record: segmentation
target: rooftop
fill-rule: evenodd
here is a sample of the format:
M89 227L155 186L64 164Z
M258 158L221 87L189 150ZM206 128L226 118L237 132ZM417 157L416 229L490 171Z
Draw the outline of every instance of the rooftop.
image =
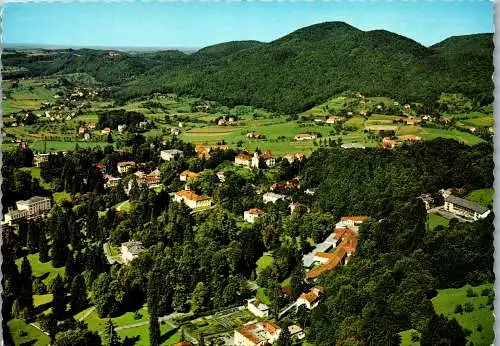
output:
M189 200L196 201L200 201L210 199L210 197L206 196L200 196L193 192L194 191L186 190L181 190L177 192L176 191L176 195L180 197L185 198Z
M445 202L448 202L459 206L473 211L479 214L483 214L489 210L487 207L471 201L464 199L451 195L445 198Z

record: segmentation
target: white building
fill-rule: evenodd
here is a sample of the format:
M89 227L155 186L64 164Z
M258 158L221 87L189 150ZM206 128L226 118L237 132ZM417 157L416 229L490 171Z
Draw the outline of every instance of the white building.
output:
M461 216L475 221L486 218L490 213L491 211L486 207L477 203L467 200L451 195L449 195L445 200L444 206L444 210L448 211L458 216Z
M244 220L250 223L254 223L256 219L257 219L264 214L264 211L261 210L256 208L253 208L247 211L244 211Z
M51 209L51 202L50 198L44 197L35 196L27 200L16 201L16 205L18 210L26 210L28 213L28 218L34 217L38 216L47 211Z
M183 153L181 150L175 149L171 149L167 150L163 150L160 152L160 156L163 160L168 161L172 160L173 159L177 156L179 157L183 157Z
M318 287L314 287L309 291L301 294L299 298L297 299L296 304L297 310L300 305L305 305L306 308L310 310L314 308L318 305L320 296L323 292L324 291L320 288Z
M125 130L127 126L124 124L120 125L119 124L117 128L119 133L121 133Z
M123 263L127 263L133 260L137 255L143 251L144 251L144 248L141 242L137 241L130 241L121 244L121 255Z
M180 203L183 201L189 208L193 209L206 208L210 207L212 203L212 199L207 196L200 196L192 191L186 190L181 190L176 192L174 196L174 201Z
M287 197L285 195L279 194L272 192L268 192L263 194L263 202L266 203L272 202L273 203L277 203L275 202L281 199L283 200Z
M256 316L261 318L268 317L269 315L269 307L256 298L255 298L248 300L247 307L250 312Z

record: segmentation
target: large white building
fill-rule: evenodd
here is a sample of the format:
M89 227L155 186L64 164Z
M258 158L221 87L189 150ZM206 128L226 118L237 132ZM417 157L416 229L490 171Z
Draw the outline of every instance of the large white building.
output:
M269 307L258 299L257 298L253 298L253 299L248 300L247 307L250 312L256 316L261 318L268 317L269 315Z
M488 208L484 206L471 201L467 200L451 195L445 198L444 210L448 211L458 216L461 216L475 221L486 218L491 212Z
M41 215L42 213L51 209L51 202L50 198L44 197L35 196L27 200L16 201L16 205L18 210L26 210L28 213L28 217L35 217Z
M244 211L244 219L245 221L250 223L254 223L256 219L257 219L264 214L264 211L261 210L256 208L253 208L247 211Z
M181 190L176 192L174 196L174 201L179 202L183 201L189 208L194 209L206 208L210 207L212 203L212 199L207 196L200 196L192 191L188 190Z
M239 346L262 346L274 343L278 339L281 332L281 328L277 325L270 321L266 320L250 324L237 328L234 333L234 345Z

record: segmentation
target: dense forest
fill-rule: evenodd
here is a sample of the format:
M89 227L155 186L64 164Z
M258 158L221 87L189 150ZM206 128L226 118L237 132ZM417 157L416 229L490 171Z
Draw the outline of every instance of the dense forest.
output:
M5 66L22 68L19 76L44 76L56 73L86 73L103 83L114 86L113 96L120 101L157 92L174 92L178 94L188 94L220 102L229 106L244 104L290 113L302 111L324 101L333 95L348 90L360 91L365 95L389 96L402 101L421 101L432 106L442 92L460 92L483 104L492 103L493 44L492 33L453 37L431 47L425 47L412 40L384 30L362 31L342 22L328 22L303 28L269 43L253 41L229 42L205 48L193 54L171 51L135 54L123 53L117 56L108 56L106 51L97 51L89 49L54 51L42 56L30 56L21 52L5 55L2 62Z
M165 190L160 192L133 186L129 195L131 208L123 213L109 207L126 199L121 185L101 194L102 184L97 171L96 180L87 179L87 184L81 184L77 178L93 174L92 162L100 160L111 169L116 159L111 149L78 149L63 156L50 156L48 164L41 166L41 173L55 188L82 195L72 203L66 202L52 210L50 217L40 221L21 224L17 233L13 227L5 227L3 234L3 314L5 322L12 316L38 322L58 346L73 336L92 343L99 338L70 316L93 304L101 317L116 316L126 311L134 311L147 302L152 319L174 311L181 312L191 311L198 315L243 302L252 295L247 282L254 279L265 291L271 302L271 311L278 312L307 287L303 280L302 255L311 249L308 238L320 240L330 233L339 216L349 214L371 215L372 220L361 226L358 249L348 265L319 278L327 292L311 315L300 309L295 315L301 326L309 328L308 339L315 345L399 345L399 332L413 328L422 333L421 345L433 345L429 340L437 335L446 345L465 345L465 332L456 321L436 314L430 301L438 289L493 281L493 215L476 223L451 222L448 228L440 226L432 231L426 229L426 212L422 202L415 197L424 192L435 194L440 187L456 186L471 189L491 187L493 180L492 145L465 146L455 141L441 139L398 147L393 150L331 148L318 150L301 162L290 165L286 160L280 160L272 178L260 171L246 174L228 172L225 182L218 181L214 173L234 158L235 152L214 151L212 159L207 160L195 157L191 146L174 139L162 147L184 150L185 158L160 164L157 158L161 145L137 144L129 154L129 160L141 158L151 169L159 163ZM311 205L311 212L290 213L286 202L265 205L253 188L268 186L273 182L298 175L304 176L304 187L319 187L314 197L307 196L299 191L286 192L292 199ZM167 194L183 187L177 176L185 169L203 171L195 182L189 182L192 191L213 196L216 205L214 209L194 214L182 203L173 202ZM131 239L142 241L146 249L129 265L108 264L103 251L103 242L118 244ZM38 279L32 280L30 263L24 258L20 272L13 260L38 252L41 262L50 262L56 268L65 267L65 275L56 278L49 288ZM51 313L36 316L32 296L33 292L51 292L54 297ZM243 211L252 207L263 208L267 214L254 224L236 222ZM258 273L255 263L265 251L273 251L274 262ZM284 296L279 283L289 276L293 292L289 298ZM9 159L20 165L23 156L14 151Z

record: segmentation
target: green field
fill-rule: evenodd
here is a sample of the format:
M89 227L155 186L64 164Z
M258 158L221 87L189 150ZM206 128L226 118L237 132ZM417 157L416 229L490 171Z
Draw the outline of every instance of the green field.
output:
M489 127L494 126L494 119L493 115L488 115L490 116L484 116L476 117L464 120L461 120L462 123L475 127Z
M116 331L122 340L123 345L136 346L149 346L149 325L145 325L143 326ZM172 345L180 341L181 336L179 332L171 328L166 324L160 323L160 327L162 346Z
M43 282L48 285L59 273L62 277L64 275L65 267L57 268L53 268L51 262L41 263L39 260L39 254L37 253L35 254L29 254L27 257L32 269L32 272L34 276L43 278ZM16 259L16 263L19 269L21 268L22 258Z
M27 345L36 346L44 346L48 345L50 341L49 337L38 329L32 326L21 320L17 319L13 319L7 322L12 338L14 342L15 346Z
M472 342L476 346L488 346L492 344L494 339L494 334L493 327L494 319L493 312L487 304L487 296L481 296L481 291L486 288L493 289L493 284L485 284L472 288L477 295L477 297L467 297L467 289L472 286L465 286L461 288L453 289L447 289L439 290L438 294L432 301L436 313L445 315L449 319L456 318L460 325L472 332L467 339ZM412 329L401 332L402 341L401 346L418 346L421 342L411 342ZM474 307L473 312L465 312L458 314L454 312L457 304L464 306L465 302L470 302ZM476 329L480 323L483 328L481 332Z
M467 297L466 293L468 286L456 289L449 289L439 290L439 294L431 300L435 309L438 314L443 314L450 319L455 317L462 327L469 329L473 333L467 338L477 346L487 346L491 345L494 339L493 323L494 319L493 312L487 304L487 297L481 295L481 291L486 288L494 289L492 284L486 284L472 288L478 297ZM464 312L460 314L453 313L457 304L462 304L462 306L467 302L473 303L474 309L472 312ZM476 330L480 323L483 327L482 333Z
M146 321L149 321L149 315L148 310L144 308L139 309L140 318L135 320L134 316L134 312L127 312L120 316L111 318L112 322L116 327L128 325ZM84 320L84 322L87 323L89 330L100 331L104 329L104 326L108 319L109 318L99 318L97 311L93 310ZM83 311L76 315L75 314L75 319L81 318L90 308Z
M491 204L493 203L494 193L494 189L492 188L489 188L485 189L475 190L469 193L466 197L466 199L485 205Z
M449 220L435 213L432 213L428 214L428 226L430 230L434 230L437 226L442 225L440 226L448 227L449 223Z

